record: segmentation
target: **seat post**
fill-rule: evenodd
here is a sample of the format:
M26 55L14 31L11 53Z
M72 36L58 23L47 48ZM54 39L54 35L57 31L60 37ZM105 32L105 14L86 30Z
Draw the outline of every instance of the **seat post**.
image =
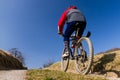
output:
M78 31L79 33L80 28L77 28L75 36L77 37L78 35Z

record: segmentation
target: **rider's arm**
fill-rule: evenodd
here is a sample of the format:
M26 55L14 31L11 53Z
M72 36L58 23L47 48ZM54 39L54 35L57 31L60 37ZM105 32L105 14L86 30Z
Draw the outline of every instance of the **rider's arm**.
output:
M58 33L62 33L64 25L66 20L67 12L65 11L60 18L59 22L58 23Z
M68 11L75 8L73 5L72 7L70 7L66 10L64 12L60 18L59 22L58 23L58 33L61 34L63 30L64 25L66 20Z

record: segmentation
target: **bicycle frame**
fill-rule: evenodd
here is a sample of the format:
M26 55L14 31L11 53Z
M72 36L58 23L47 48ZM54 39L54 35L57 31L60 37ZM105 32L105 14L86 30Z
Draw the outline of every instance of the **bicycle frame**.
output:
M79 38L76 37L78 36L78 32L79 32L80 28L77 28L77 31L75 31L75 36L71 36L71 38L70 41L73 41L74 40L75 41L75 46L76 46L77 42ZM75 47L74 48L72 48L73 49L73 51L71 50L73 52L70 54L72 58L74 58L76 54L75 54ZM79 46L82 51L82 44ZM87 35L89 35L87 34ZM70 48L71 49L71 48Z

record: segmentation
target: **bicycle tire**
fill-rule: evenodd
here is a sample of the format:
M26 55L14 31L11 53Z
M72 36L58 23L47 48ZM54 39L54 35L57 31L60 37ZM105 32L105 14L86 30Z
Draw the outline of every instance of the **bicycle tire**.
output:
M67 71L69 63L70 55L69 53L69 56L65 58L61 57L61 70L65 72ZM65 54L65 48L62 53L62 55Z
M75 57L75 65L76 65L76 69L80 74L83 74L83 75L88 74L90 71L93 62L94 49L93 49L93 46L91 40L89 38L86 37L82 37L78 40L77 46L75 47L75 55L76 55L76 57ZM80 45L80 43L82 43L83 41L86 41L87 44L88 45L88 49L89 49L89 55L87 60L86 63L84 63L81 61L81 59L79 59L79 57L77 57L77 55L79 54L78 51L79 50L79 45ZM82 65L82 64L84 64ZM80 54L81 54L81 53ZM88 53L87 53L88 54ZM80 63L80 64L79 64ZM82 67L83 66L83 67Z

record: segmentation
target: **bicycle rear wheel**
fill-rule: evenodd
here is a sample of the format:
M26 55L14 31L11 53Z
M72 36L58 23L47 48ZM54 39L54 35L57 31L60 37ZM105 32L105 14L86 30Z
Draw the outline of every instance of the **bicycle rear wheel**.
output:
M82 37L82 38L78 40L77 46L75 48L75 56L76 54L75 61L76 69L79 73L84 74L88 74L91 68L93 60L93 56L94 50L93 52L93 47L92 43L89 38L85 37ZM82 49L81 51L80 46L82 43Z
M70 57L70 53L69 56L63 58L62 56L61 59L61 70L65 72L67 71L69 62ZM66 52L65 48L62 53L62 55L65 54L65 50Z

